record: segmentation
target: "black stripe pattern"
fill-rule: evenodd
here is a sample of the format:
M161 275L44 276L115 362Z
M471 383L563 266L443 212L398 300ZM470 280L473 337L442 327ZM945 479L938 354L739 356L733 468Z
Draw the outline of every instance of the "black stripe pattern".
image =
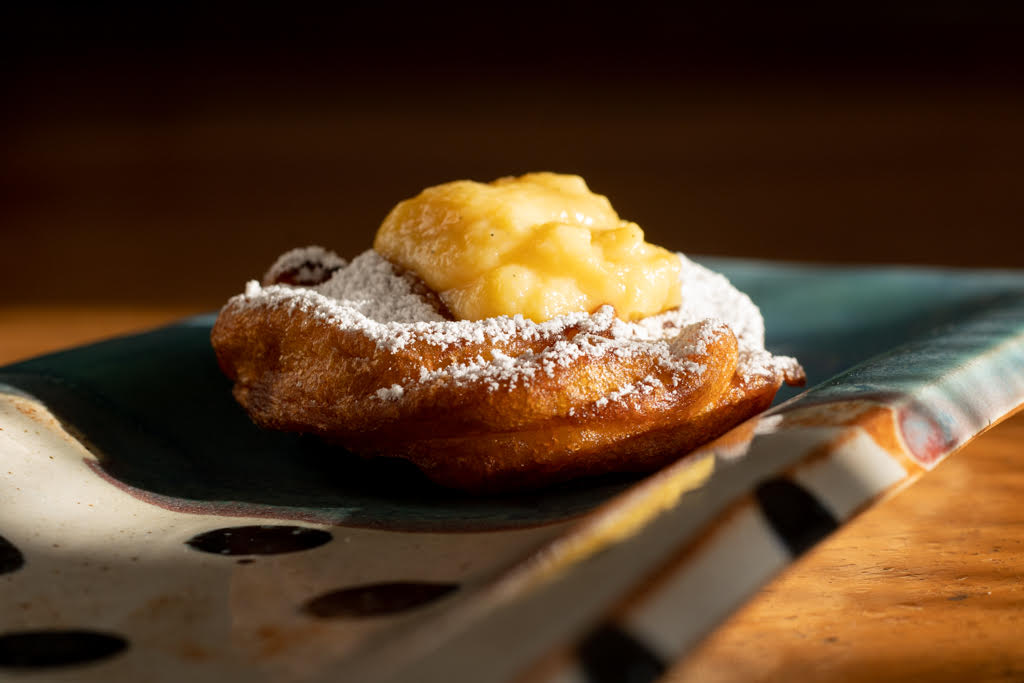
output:
M794 557L799 556L840 526L834 516L807 490L790 479L782 476L761 482L755 489L755 497L764 515L779 539Z
M586 676L586 680L592 683L650 683L658 679L666 670L666 665L657 654L617 625L606 623L591 632L578 646L577 655Z

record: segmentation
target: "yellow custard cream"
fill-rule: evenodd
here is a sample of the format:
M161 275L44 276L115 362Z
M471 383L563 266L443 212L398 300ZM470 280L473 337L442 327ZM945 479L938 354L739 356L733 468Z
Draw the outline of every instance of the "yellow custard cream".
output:
M680 304L679 257L663 248L647 243L638 224L620 219L606 197L592 193L579 176L534 172L517 178L502 178L486 184L462 180L432 187L397 205L385 219L376 236L374 249L390 261L415 273L435 291L457 319L477 320L495 316L520 314L538 323L568 312L590 312L610 303L620 318L631 321L670 309Z

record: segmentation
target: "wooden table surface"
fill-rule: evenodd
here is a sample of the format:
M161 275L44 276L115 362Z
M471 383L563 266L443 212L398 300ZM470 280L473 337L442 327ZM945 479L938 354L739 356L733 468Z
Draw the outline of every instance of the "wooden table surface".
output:
M1024 470L1017 459L1024 448L1024 413L1018 413L971 443L904 492L864 513L808 554L757 595L670 673L671 681L777 681L1024 680ZM113 335L140 331L199 311L182 308L133 307L0 307L0 364Z
M898 495L863 513L806 555L766 587L673 670L672 682L764 681L1023 681L1024 677L1024 475L1019 458L1024 446L1024 411L1018 413L984 433Z

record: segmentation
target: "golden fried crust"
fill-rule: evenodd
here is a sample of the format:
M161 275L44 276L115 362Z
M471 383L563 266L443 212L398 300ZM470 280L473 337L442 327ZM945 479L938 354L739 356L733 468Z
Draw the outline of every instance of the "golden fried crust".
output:
M381 455L409 459L438 484L480 493L539 487L572 478L615 472L643 472L657 469L767 407L784 379L801 380L778 371L774 376L740 377L736 339L727 326L707 321L685 328L670 344L674 363L665 363L655 352L579 356L550 374L539 373L529 381L495 386L479 381L460 381L444 375L422 379L429 371L492 356L496 349L509 356L542 352L558 339L513 339L499 345L469 342L443 348L417 340L396 351L382 348L360 332L335 325L294 306L230 302L220 314L211 335L221 369L235 382L234 395L259 426L280 430L311 433L365 455ZM397 384L405 390L393 401L380 398L377 390ZM609 401L607 395L642 382L646 388ZM563 339L571 340L579 331L569 327Z

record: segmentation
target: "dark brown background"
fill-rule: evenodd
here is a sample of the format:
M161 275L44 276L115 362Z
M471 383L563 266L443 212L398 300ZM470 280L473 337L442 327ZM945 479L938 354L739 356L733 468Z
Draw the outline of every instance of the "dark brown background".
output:
M1024 94L1020 87L1024 12L1012 4L904 3L897 9L860 3L814 11L731 4L669 9L633 3L606 10L575 4L404 9L360 3L324 13L186 5L170 9L56 6L9 11L2 19L4 100L0 146L0 296L7 305L118 303L213 308L289 247L317 242L351 256L369 246L377 225L393 203L431 184L464 177L480 179L543 169L580 173L656 242L691 253L837 262L887 262L1024 267Z

